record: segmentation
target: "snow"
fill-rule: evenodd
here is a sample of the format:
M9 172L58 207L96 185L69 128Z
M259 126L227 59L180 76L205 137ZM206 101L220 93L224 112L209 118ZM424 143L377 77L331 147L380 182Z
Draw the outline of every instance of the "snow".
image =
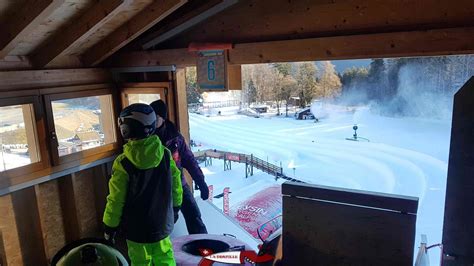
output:
M30 158L26 155L10 153L2 152L0 149L0 172L3 171L23 166L30 164L31 162Z
M327 106L325 116L317 124L312 120L296 120L292 117L276 117L270 114L255 118L234 114L225 110L221 116L206 116L190 113L190 122L191 138L202 145L199 149L213 148L227 151L251 154L276 165L282 165L286 175L314 184L419 197L415 251L419 245L421 234L427 234L429 244L441 243L451 121L416 118L396 118L383 116L372 113L368 107L350 108L338 106ZM230 187L230 208L265 188L283 182L257 170L254 175L245 179L245 165L233 163L231 171L224 171L223 162L213 158L213 165L208 167L202 165L208 185L214 185L214 195L220 194L225 186ZM359 125L358 135L371 141L349 141L345 139L352 137L354 124ZM439 251L434 249L430 251L430 262L439 261ZM213 203L222 209L222 199L213 199Z

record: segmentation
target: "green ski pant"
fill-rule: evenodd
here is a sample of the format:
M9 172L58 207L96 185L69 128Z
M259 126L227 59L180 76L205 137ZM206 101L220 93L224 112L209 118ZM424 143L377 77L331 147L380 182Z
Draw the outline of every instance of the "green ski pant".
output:
M132 266L175 266L176 264L174 257L171 240L168 237L158 242L152 243L138 243L128 240L127 239L128 252L131 263Z

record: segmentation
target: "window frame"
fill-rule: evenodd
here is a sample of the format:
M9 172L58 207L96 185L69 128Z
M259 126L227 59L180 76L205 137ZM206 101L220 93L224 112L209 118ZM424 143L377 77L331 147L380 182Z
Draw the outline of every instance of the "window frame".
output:
M114 100L115 97L113 91L113 86L105 84L99 87L94 86L94 89L78 91L47 94L43 95L47 125L47 133L49 141L51 157L51 162L55 166L75 161L80 161L85 158L96 155L108 153L119 149L119 137L116 123L116 104ZM52 104L53 101L98 96L103 96L105 95L110 95L111 99L110 103L111 117L111 124L113 127L112 131L115 136L115 142L85 150L68 154L60 157L58 149L59 143L55 135L56 130L55 125Z
M167 101L167 97L169 86L169 82L150 82L146 83L126 83L122 85L121 94L121 102L124 107L128 106L130 104L128 98L128 94L159 94L161 99Z
M33 119L32 124L35 135L35 139L37 152L40 157L38 162L31 163L27 165L10 169L0 172L0 187L4 187L4 183L10 183L10 178L28 173L39 171L48 167L49 165L49 155L47 145L44 140L46 139L45 128L42 109L41 100L39 95L31 95L27 96L11 97L4 98L0 98L0 107L31 104L34 113L32 117ZM26 120L25 123L26 128Z
M171 121L175 121L176 117L174 97L173 88L172 82L140 82L138 83L125 83L121 84L121 88L120 93L122 107L125 107L129 105L128 94L160 94L160 98L168 105L168 117Z

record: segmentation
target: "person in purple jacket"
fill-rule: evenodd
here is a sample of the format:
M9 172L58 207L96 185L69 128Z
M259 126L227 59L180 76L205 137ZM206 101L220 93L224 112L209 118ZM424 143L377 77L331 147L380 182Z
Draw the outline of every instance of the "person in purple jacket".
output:
M183 201L181 207L181 211L184 217L189 235L190 234L207 234L207 230L201 218L201 214L190 188L185 179L182 169L184 168L188 171L195 183L199 187L201 199L207 200L209 196L209 190L203 173L200 167L188 145L186 143L184 138L178 131L173 123L167 119L167 106L162 100L158 100L151 103L150 105L155 111L157 118L155 135L156 133L162 142L171 152L173 158L177 166L181 171L182 184L183 188Z

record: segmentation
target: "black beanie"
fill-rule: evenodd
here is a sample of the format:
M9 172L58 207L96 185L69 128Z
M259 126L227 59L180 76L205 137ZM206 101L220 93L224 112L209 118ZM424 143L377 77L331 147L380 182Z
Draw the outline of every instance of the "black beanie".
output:
M161 100L157 100L151 103L150 105L153 109L156 114L157 115L163 118L163 119L167 119L167 108L166 104L163 100L159 99Z

